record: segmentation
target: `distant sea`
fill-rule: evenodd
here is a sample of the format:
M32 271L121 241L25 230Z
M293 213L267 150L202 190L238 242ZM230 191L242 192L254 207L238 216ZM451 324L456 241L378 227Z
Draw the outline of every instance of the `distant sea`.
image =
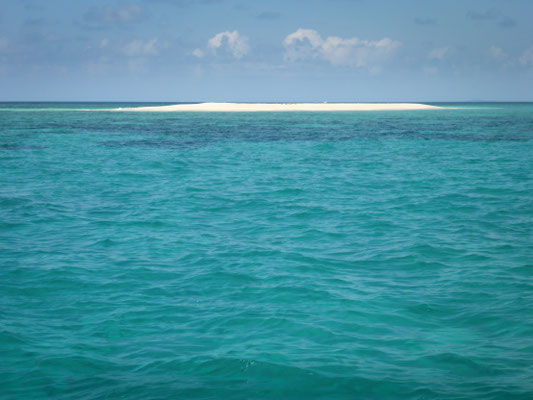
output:
M533 103L441 104L447 109L412 111L247 113L138 113L101 111L106 108L150 105L125 103L1 103L0 112L0 399L533 399Z

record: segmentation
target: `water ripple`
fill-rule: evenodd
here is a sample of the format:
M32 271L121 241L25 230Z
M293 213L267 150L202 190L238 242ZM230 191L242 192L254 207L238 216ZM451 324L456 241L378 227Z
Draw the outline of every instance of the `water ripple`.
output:
M0 267L0 381L4 398L162 399L173 398L286 398L351 398L528 399L533 396L533 288L532 105L502 105L497 108L461 108L443 113L358 113L164 114L75 112L25 104L41 111L33 113L0 106Z

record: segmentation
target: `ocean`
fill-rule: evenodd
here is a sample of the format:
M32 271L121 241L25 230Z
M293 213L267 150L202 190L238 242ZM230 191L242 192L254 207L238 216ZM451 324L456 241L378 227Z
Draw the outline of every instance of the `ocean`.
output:
M344 112L230 113L152 113L108 112L103 109L151 104L67 103L1 103L0 110L0 399L533 399L533 103L443 104L444 110Z

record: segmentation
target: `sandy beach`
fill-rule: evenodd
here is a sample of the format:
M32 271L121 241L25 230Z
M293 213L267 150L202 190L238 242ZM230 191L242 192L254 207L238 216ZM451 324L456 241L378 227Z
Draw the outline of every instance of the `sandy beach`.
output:
M441 107L414 103L222 103L208 102L210 103L186 104L182 104L163 106L141 107L123 108L113 109L113 111L162 112L196 111L197 112L266 112L289 111L373 111L396 110L428 110L441 109Z

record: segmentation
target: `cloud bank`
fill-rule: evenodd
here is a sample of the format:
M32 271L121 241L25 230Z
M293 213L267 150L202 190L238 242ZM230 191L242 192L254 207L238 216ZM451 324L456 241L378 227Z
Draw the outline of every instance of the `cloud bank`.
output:
M344 66L358 68L365 68L371 71L376 71L380 69L382 64L389 60L401 45L400 41L395 41L388 38L384 38L378 41L374 41L362 40L358 38L343 38L332 36L323 39L317 31L312 29L300 29L290 34L284 39L283 44L285 51L284 57L286 61L292 62L315 59L324 60L335 66Z

